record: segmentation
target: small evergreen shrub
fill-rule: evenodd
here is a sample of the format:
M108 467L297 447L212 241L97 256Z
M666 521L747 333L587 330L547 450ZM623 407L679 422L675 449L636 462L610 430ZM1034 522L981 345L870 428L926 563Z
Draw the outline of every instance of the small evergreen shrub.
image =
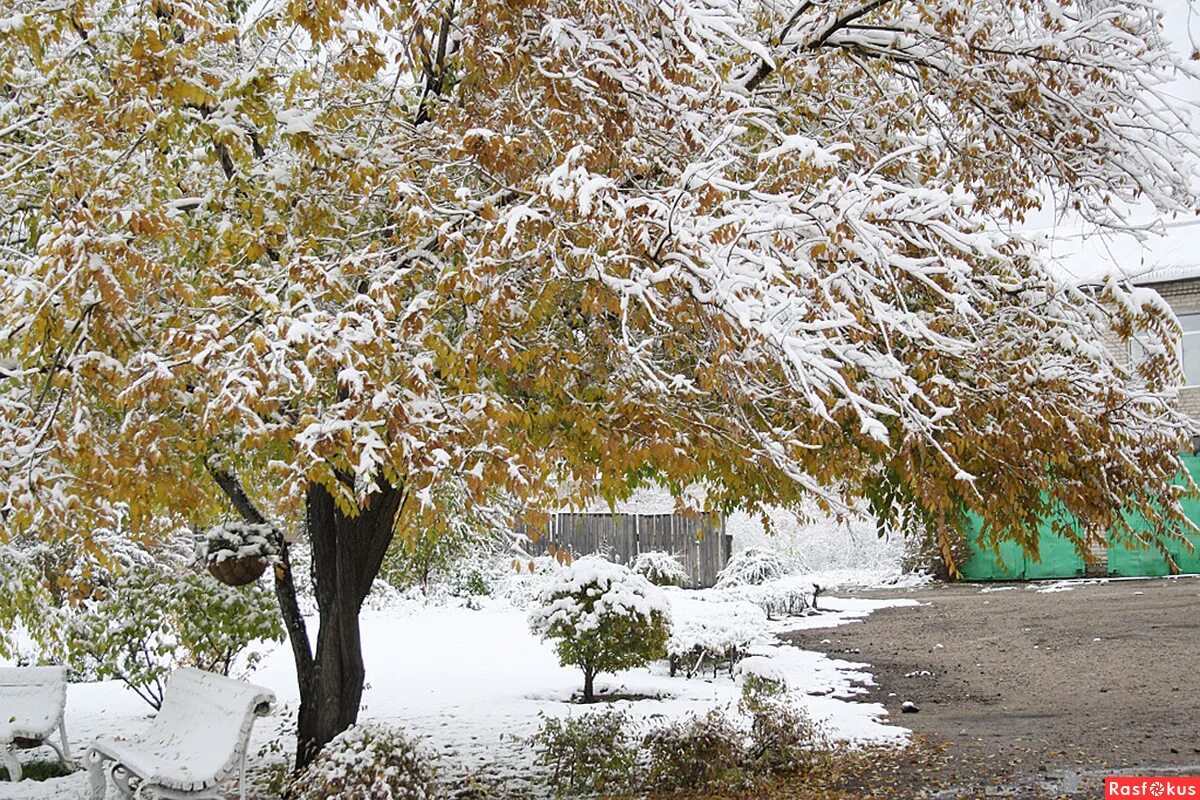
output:
M431 800L438 796L435 783L436 775L432 759L418 744L397 730L381 726L355 726L341 733L322 749L312 763L294 777L284 791L284 800Z
M468 597L477 597L489 595L491 592L491 588L484 575L479 570L474 570L467 573L456 586L456 595Z
M551 789L559 796L624 793L637 785L638 748L631 731L630 719L626 714L614 711L602 711L569 718L545 718L541 729L530 740L536 754L537 763L546 770Z
M645 737L644 746L649 762L646 781L647 787L656 791L694 790L715 792L735 789L747 783L741 766L745 756L745 734L720 710L714 710L703 716L692 716L682 721L667 723L655 728Z
M685 587L689 581L689 576L683 566L675 556L669 553L661 551L646 551L638 555L632 565L632 570L645 578L651 583L657 586L664 586Z
M759 585L780 578L789 573L789 566L785 558L775 551L763 548L749 548L733 555L719 574L716 584L717 588L753 585Z
M555 640L561 664L579 666L584 672L583 702L594 702L593 682L596 674L640 666L666 656L669 622L667 602L661 590L627 568L593 555L578 560L554 576L554 580L541 592L529 615L530 629L541 638Z

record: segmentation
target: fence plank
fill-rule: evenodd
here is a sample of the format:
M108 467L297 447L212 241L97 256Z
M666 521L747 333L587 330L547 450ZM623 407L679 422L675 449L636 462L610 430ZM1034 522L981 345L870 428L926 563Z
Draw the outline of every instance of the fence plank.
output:
M725 520L722 514L707 513L692 517L671 514L645 515L600 513L561 513L551 515L548 530L527 548L530 555L545 555L552 544L564 549L574 557L597 553L618 563L630 565L639 553L650 551L668 552L679 558L690 578L690 585L696 589L714 586L718 574L728 561L731 551L731 537L725 533Z

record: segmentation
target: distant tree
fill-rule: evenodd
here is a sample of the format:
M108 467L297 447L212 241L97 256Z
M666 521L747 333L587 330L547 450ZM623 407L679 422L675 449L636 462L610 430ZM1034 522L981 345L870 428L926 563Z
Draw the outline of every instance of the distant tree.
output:
M230 510L311 544L319 627L314 648L297 605L286 547L274 575L299 679L298 765L356 720L365 676L357 615L395 534L446 525L435 487L461 485L471 507L510 497L537 508L563 486L612 501L655 479L679 490L700 481L719 510L869 500L884 521L920 517L941 531L966 509L984 518L986 536L1037 550L1031 522L1060 507L1081 524L1066 533L1084 550L1087 530L1133 538L1122 509L1140 509L1161 539L1186 524L1171 483L1193 423L1173 407L1178 327L1164 306L1111 280L1092 294L1058 280L1012 225L1054 191L1094 224L1120 225L1112 210L1137 197L1168 213L1194 210L1196 136L1161 84L1187 68L1165 46L1158 12L1149 0L1074 3L1061 0L594 0L426 0L422 2L5 0L0 17L0 533L96 552L120 502L140 537L181 524L207 526ZM1099 346L1108 335L1141 341L1149 358L1132 370Z
M423 592L428 592L430 581L438 573L445 573L471 551L489 543L495 536L487 533L489 518L477 516L461 502L461 495L449 490L434 498L437 507L443 516L444 524L403 529L393 538L380 570L380 577L389 584L398 588L420 586Z
M561 663L579 667L584 673L583 703L594 702L594 679L597 674L641 666L667 656L666 645L670 633L668 608L664 594L645 578L629 569L598 556L587 556L576 561L554 576L554 581L543 589L529 612L530 629L541 638L553 640Z

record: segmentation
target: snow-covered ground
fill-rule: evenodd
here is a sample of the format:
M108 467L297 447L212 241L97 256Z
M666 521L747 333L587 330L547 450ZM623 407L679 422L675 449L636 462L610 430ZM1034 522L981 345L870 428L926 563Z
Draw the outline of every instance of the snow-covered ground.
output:
M363 639L368 672L362 720L395 724L420 737L443 758L442 771L480 770L502 778L527 773L531 755L520 739L537 731L541 717L585 713L588 708L568 701L582 686L579 671L560 666L551 646L530 634L523 609L497 601L480 609L408 602L366 612L363 621ZM908 731L888 723L882 705L854 701L872 681L866 665L834 659L782 643L773 635L789 629L840 625L886 606L914 604L912 600L864 600L821 596L822 614L771 621L752 648L747 667L784 678L802 704L837 738L863 743L905 741ZM625 710L636 720L673 719L723 706L736 706L740 684L724 670L691 678L669 677L664 664L651 667L598 677L596 690L640 698L613 701L609 707ZM77 755L94 735L134 732L149 724L149 706L115 682L71 685L68 698L67 727ZM289 650L282 645L270 653L250 679L277 691L282 712L258 724L249 754L257 766L290 753L297 696ZM88 797L85 774L77 774L44 782L0 783L0 797L16 800L63 800ZM672 614L680 619L699 612L721 614L718 598L697 602L695 594L672 590ZM274 755L259 754L274 741Z

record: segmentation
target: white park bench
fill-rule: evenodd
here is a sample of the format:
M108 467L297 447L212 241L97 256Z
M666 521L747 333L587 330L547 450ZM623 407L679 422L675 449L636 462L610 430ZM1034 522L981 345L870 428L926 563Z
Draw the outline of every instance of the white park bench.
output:
M0 668L0 754L8 770L10 781L21 781L22 769L16 750L44 746L52 747L65 765L72 766L64 723L67 683L65 666ZM61 740L61 747L51 739L57 730Z
M146 732L126 738L98 737L90 746L85 757L94 800L105 797L107 775L125 798L161 798L173 800L223 800L220 783L238 770L240 797L245 800L245 763L250 734L256 717L270 714L276 696L266 688L195 669L186 668L175 671L168 680L161 709Z

